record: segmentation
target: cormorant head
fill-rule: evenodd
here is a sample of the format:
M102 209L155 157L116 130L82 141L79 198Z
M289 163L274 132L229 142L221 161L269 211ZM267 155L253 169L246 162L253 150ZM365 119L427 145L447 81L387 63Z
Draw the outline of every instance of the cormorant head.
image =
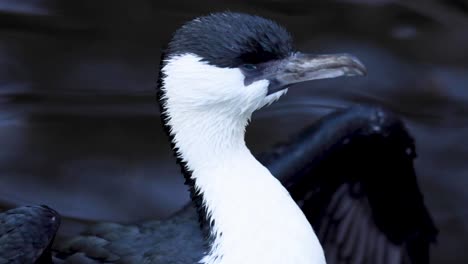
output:
M162 86L166 107L182 107L190 111L219 111L233 115L250 116L253 111L273 102L286 92L287 88L294 84L311 80L344 76L365 75L365 67L354 57L346 54L326 55L313 55L301 53L294 49L291 36L284 28L272 21L261 17L238 13L224 12L197 18L189 22L176 31L166 50L163 60L161 74Z

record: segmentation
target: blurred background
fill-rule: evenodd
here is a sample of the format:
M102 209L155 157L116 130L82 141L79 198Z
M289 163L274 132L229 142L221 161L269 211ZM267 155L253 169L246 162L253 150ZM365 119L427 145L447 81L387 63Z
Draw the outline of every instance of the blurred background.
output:
M155 0L83 0L79 1L49 0L0 0L0 209L34 202L47 204L66 216L86 221L105 220L126 222L164 217L181 207L189 198L160 123L155 94L160 52L175 30L185 21L211 12L229 10L258 14L278 21L292 32L298 49L314 53L349 52L357 56L368 66L367 78L347 78L318 81L293 89L278 103L255 114L246 139L256 154L266 150L274 143L285 139L337 107L361 103L382 105L401 115L415 139L418 152L416 169L427 204L440 230L439 240L433 251L434 263L468 263L468 149L468 1L460 0L405 1L389 0L337 0L333 1L277 0L226 1L208 0L173 0L162 3Z

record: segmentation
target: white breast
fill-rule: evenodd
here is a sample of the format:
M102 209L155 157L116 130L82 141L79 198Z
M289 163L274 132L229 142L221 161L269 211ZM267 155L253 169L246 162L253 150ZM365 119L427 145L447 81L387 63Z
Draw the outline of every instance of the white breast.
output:
M248 153L244 153L243 157L233 158L216 168L211 168L209 172L204 170L194 175L197 179L198 188L203 191L204 198L211 217L215 220L213 230L215 239L212 252L200 262L208 264L232 264L236 263L253 264L263 263L268 264L323 264L325 261L322 248L309 223L300 209L294 202L285 188L259 163Z

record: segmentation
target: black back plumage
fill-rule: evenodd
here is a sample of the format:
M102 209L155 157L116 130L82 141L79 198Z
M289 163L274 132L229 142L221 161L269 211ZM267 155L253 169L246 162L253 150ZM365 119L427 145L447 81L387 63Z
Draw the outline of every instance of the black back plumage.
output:
M60 217L57 212L45 206L24 206L0 213L0 263L19 264L26 263L45 264L52 263L50 248L53 240L60 224Z

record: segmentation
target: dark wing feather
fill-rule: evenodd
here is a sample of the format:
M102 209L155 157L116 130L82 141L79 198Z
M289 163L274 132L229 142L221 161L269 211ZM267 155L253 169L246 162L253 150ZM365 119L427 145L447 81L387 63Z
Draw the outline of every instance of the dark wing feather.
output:
M344 184L339 187L337 192L333 197L339 205L336 211L330 204L325 210L324 214L317 225L319 233L317 233L325 249L334 248L333 253L326 251L327 259L334 259L329 263L380 263L397 264L402 263L403 255L406 253L388 239L385 234L378 229L372 218L372 213L366 197L357 198L352 196L348 184ZM330 232L331 229L337 229L335 233Z
M7 263L12 264L16 263L20 264L27 263L43 264L51 262L50 248L60 223L60 218L57 212L45 206L24 206L0 213L0 263L3 264Z
M273 174L279 176L312 224L324 248L328 263L370 263L374 264L395 263L429 263L429 244L435 241L437 231L425 206L421 192L418 186L413 164L415 153L413 141L403 125L395 116L383 110L370 107L355 107L326 117L311 128L307 129L291 142L278 148L274 153L264 157L264 163L272 170Z

